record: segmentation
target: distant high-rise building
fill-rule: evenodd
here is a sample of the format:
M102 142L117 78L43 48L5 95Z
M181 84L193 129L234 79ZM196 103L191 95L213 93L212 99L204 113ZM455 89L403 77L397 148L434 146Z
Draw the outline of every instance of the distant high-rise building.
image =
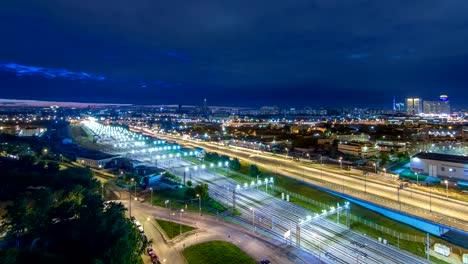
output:
M422 101L420 98L407 98L406 101L406 110L408 114L415 115L419 114L423 112Z
M396 111L400 112L404 112L405 110L405 103L403 102L400 102L396 103Z
M436 115L445 114L450 114L451 112L450 104L447 95L441 95L439 101L424 101L423 108L423 112L426 114L438 114Z

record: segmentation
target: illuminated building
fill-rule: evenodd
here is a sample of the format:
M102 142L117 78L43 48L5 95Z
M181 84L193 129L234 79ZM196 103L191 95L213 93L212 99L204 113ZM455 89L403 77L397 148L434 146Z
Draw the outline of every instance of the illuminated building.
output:
M411 115L415 115L419 114L423 112L422 105L422 100L419 98L407 98L406 101L406 109L407 113Z
M450 181L468 181L468 157L464 156L450 155L446 154L434 153L429 153L421 152L411 157L410 167L412 172L439 178L443 179L447 179Z

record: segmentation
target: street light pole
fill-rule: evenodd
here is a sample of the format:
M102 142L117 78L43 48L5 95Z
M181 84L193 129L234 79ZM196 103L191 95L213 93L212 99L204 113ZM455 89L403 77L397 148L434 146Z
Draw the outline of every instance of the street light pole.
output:
M339 160L340 165L340 169L342 169L342 157L340 157Z
M180 225L179 224L180 228L180 236L182 232L181 229L181 224L182 214L184 211L184 209L180 209L180 215L179 219Z
M198 197L199 203L199 213L201 217L201 195L200 194L196 194L197 199Z
M133 185L134 183L134 193L135 199L137 197L136 192L136 182L134 178L131 179L132 183Z
M400 197L400 193L401 185L397 188L398 196L399 209L401 212L401 206Z
M430 192L429 197L430 212L432 212L431 198L432 194L432 187L429 187Z
M367 172L365 172L365 193L367 193Z
M151 194L151 198L150 202L153 207L153 198L152 200L153 194L153 189L154 188L150 187Z
M448 181L446 180L444 181L446 185L446 197L448 200Z
M255 208L251 207L250 209L252 212L252 225L254 229L254 233L256 229L255 224Z
M132 198L131 195L131 186L130 184L129 193L129 213L130 217L132 216L131 211ZM133 182L134 179L132 177L131 181Z

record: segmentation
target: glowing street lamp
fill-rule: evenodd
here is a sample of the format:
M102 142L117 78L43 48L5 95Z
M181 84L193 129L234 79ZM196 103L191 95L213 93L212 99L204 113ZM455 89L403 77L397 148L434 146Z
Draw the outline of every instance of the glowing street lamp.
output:
M339 160L340 165L340 169L342 169L342 157L340 157Z
M252 210L252 225L254 229L254 233L256 229L255 224L255 208L251 207L250 208L251 212Z
M446 179L444 182L446 186L446 197L448 200L448 182Z
M197 199L198 197L199 203L199 213L201 217L201 195L200 194L196 194Z

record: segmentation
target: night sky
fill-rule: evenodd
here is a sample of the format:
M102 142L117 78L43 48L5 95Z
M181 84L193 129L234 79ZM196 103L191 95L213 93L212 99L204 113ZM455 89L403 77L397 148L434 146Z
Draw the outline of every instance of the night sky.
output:
M195 1L185 0L3 0L0 9L0 98L148 104L202 104L204 97L212 105L251 106L273 105L286 106L366 106L391 108L393 96L402 102L405 97L416 96L435 101L440 94L448 94L453 105L460 107L468 107L468 0L394 0L390 1L284 0L199 0Z

